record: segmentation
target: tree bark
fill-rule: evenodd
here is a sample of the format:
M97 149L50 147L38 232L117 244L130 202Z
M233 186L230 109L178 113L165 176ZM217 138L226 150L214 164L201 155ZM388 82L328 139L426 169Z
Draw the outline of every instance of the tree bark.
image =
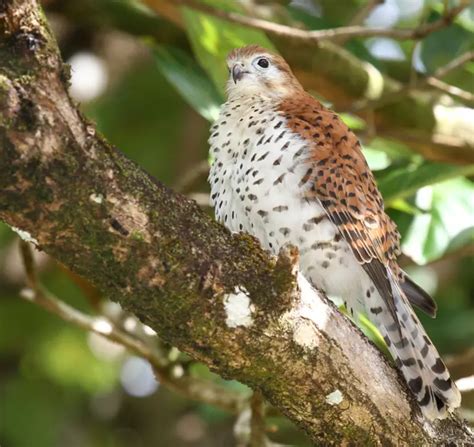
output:
M21 230L24 238L94 284L106 295L136 315L167 341L205 364L225 378L236 379L262 392L268 400L302 428L317 445L368 445L442 445L474 441L467 427L457 418L431 423L424 420L398 374L353 324L300 276L295 275L298 254L290 248L277 259L269 257L251 236L233 235L202 212L195 203L173 192L151 177L109 144L80 113L68 95L68 69L61 61L55 41L35 0L2 0L0 4L0 219Z

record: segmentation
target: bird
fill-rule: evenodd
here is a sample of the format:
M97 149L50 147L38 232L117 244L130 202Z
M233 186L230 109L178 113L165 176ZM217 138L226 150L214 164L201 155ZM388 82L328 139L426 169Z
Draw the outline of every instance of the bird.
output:
M264 249L275 255L287 244L299 248L299 271L317 289L329 296L341 298L351 316L364 314L375 324L383 337L396 365L400 369L424 416L431 420L444 418L460 406L461 396L438 352L426 333L413 309L412 303L434 318L437 309L435 301L398 266L397 259L400 253L400 237L395 224L385 212L383 199L362 152L359 140L338 115L305 91L285 60L280 55L256 45L233 49L226 59L229 76L226 87L226 101L221 108L219 116L211 127L209 140L211 163L209 175L211 201L217 220L233 232L246 232L257 238Z

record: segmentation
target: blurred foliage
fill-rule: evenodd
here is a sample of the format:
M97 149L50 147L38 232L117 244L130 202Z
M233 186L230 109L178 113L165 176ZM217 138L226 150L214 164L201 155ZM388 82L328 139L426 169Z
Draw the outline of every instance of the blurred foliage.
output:
M5 447L71 447L234 446L232 431L234 417L209 406L189 401L163 388L145 397L132 397L122 383L123 364L128 355L107 345L99 346L94 338L18 298L23 282L16 246L16 235L0 222L0 446ZM80 52L90 52L105 63L108 86L98 97L82 105L85 114L96 122L100 131L130 157L163 182L172 186L201 161L207 158L207 137L209 124L216 116L223 97L227 71L224 61L227 52L234 47L255 42L272 49L271 41L261 32L245 28L183 8L186 36L170 23L155 16L136 0L102 0L98 1L50 0L45 3L65 58ZM369 123L346 113L343 118L362 137L366 157L376 176L388 207L402 234L406 268L413 277L436 297L439 307L437 320L421 316L423 324L443 354L460 354L474 344L474 265L472 257L461 256L474 246L474 166L457 166L426 161L401 142L376 137L364 140ZM375 39L347 41L343 46L357 57L374 65L389 76L406 81L416 71L430 73L464 51L474 48L474 4L458 18L453 26L432 35L415 46L412 41L391 43L402 55L396 60L377 56L370 49ZM344 25L365 2L361 0L297 2L309 6L302 9L279 2L290 19L299 21L312 30ZM42 259L41 268L44 284L66 302L89 313L98 313L98 303L83 284L51 260ZM394 26L412 26L439 18L443 2L434 0L419 1L395 0L385 3L399 7ZM270 437L278 442L296 445L309 445L303 436L284 418L272 415L267 424L277 429ZM474 62L448 75L446 81L468 91L474 91ZM189 373L247 393L246 388L235 382L225 382L198 364L193 364ZM238 3L221 0L206 0L210 4L238 11ZM204 175L192 184L194 191L208 191ZM364 331L376 341L381 342L369 322L363 321ZM472 392L464 397L466 408L474 409L474 397ZM474 364L469 371L453 370L455 378L474 373ZM420 3L423 7L410 14L403 14L404 9ZM72 67L78 72L85 67Z

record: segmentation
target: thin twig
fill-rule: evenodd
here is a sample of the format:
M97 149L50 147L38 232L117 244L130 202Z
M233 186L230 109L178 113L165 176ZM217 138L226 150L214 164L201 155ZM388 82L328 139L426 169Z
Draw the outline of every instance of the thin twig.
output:
M469 392L474 391L474 375L469 375L471 376L461 378L457 380L456 379L456 384L460 392Z
M261 30L281 37L304 40L308 42L317 43L326 40L374 37L387 37L398 40L421 39L432 33L448 26L453 22L457 15L465 9L469 4L471 0L461 0L459 5L448 10L444 14L440 19L423 25L416 28L404 29L369 28L357 25L323 30L303 30L257 18L247 16L237 13L218 9L196 0L171 0L176 4L189 7L207 14L232 22L245 26Z
M354 26L361 25L365 20L371 13L375 7L379 5L384 3L384 0L368 0L366 4L359 9L349 22L347 26ZM343 36L334 40L334 42L342 46L349 38Z
M175 377L170 367L170 362L151 346L133 335L117 327L108 319L104 317L93 317L81 312L57 298L43 287L38 280L32 254L31 248L28 243L21 241L20 246L29 288L23 289L20 296L25 299L34 303L65 321L85 330L102 336L113 342L123 346L135 354L148 360L155 372L160 383L189 398L212 405L229 412L238 413L244 405L247 399L244 395L224 388L214 383L187 376Z
M433 77L438 78L442 78L446 76L446 75L462 66L468 62L474 61L474 50L466 52L459 56L453 59L445 65L437 69L432 75Z
M377 6L383 4L385 0L368 0L366 4L361 8L357 12L350 21L348 25L353 26L362 24L365 20L372 12Z
M186 172L183 175L175 184L173 190L180 192L185 192L187 188L199 179L204 176L208 174L209 170L209 163L206 159L193 166Z
M425 79L426 85L436 89L460 100L465 103L474 104L474 94L471 93L456 86L451 85L434 77L429 77Z
M195 200L198 205L204 208L208 208L211 207L210 199L209 194L205 193L197 192L193 193L186 194L190 199Z
M468 51L435 71L432 76L420 77L414 82L405 85L396 90L386 94L375 100L363 100L355 103L351 109L353 113L368 108L372 109L384 106L402 98L414 90L422 90L430 87L435 88L468 103L474 103L474 95L458 87L446 83L438 79L443 77L455 70L459 68L466 63L474 60L474 51Z
M445 362L449 369L462 369L469 365L470 368L471 364L474 368L474 347L472 347L460 353L456 354L451 354L445 358Z
M263 447L266 445L265 422L265 406L264 402L263 397L260 391L256 390L252 396L250 405L251 407L250 432L250 447Z

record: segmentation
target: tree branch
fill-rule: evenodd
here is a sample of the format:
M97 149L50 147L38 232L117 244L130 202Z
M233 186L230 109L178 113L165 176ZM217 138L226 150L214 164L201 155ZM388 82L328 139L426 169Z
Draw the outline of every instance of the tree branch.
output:
M393 135L429 160L459 164L474 164L474 119L460 119L467 115L459 107L442 105L443 111L442 118L437 112L439 97L433 92L428 99L426 92L411 91L392 107L381 107L373 112L373 121L379 136L391 138ZM375 101L403 88L402 84L384 75L373 66L361 61L344 49L328 40L323 40L317 46L304 40L289 39L275 34L269 35L306 89L317 91L333 103L336 110L350 110L355 101ZM142 0L159 15L184 28L178 5L172 0ZM445 126L446 114L453 116L449 126ZM361 110L359 114L367 119L367 111Z
M469 4L471 0L461 0L459 5L446 11L441 18L430 23L424 24L416 28L412 29L371 28L355 25L337 28L313 31L300 29L280 24L257 18L245 16L241 14L212 7L198 0L171 0L176 4L183 6L187 6L199 11L234 23L263 31L267 33L275 35L281 38L300 40L313 44L318 44L324 40L331 40L374 37L386 37L399 40L419 40L451 24L460 12L461 13Z
M351 19L348 24L348 26L354 26L361 25L377 6L383 4L384 0L368 0L356 13ZM342 45L350 39L345 36L343 36L333 40L336 44Z
M253 393L251 400L251 404L250 439L249 447L263 447L266 445L265 422L265 407L262 395L258 390Z
M213 383L188 376L176 377L170 369L170 363L168 358L156 348L142 340L135 335L117 327L113 322L103 316L97 317L90 316L70 306L65 302L57 298L40 284L36 271L30 246L27 242L21 241L21 251L29 288L23 289L20 294L21 297L37 305L67 322L83 330L102 336L110 341L121 345L131 352L145 359L149 362L161 384L190 399L205 403L233 413L238 413L247 401L246 397L239 393L224 388Z
M424 420L397 373L351 322L300 276L295 277L296 254L288 248L278 259L270 258L253 238L245 235L233 235L208 217L192 202L154 180L106 142L77 110L67 94L67 71L62 64L56 45L35 0L11 0L0 5L0 219L22 230L22 236L89 281L157 332L160 337L227 378L237 379L262 392L266 399L306 431L313 442L326 445L356 444L427 445L472 442L473 438L466 426L456 418L430 423Z
M443 66L438 68L431 76L422 77L387 94L378 99L372 101L366 100L357 103L352 106L352 111L355 112L368 108L372 109L381 107L395 101L398 101L405 96L414 91L430 87L436 88L466 102L474 103L474 95L459 88L445 83L437 79L443 77L467 63L474 60L474 51L468 51Z

